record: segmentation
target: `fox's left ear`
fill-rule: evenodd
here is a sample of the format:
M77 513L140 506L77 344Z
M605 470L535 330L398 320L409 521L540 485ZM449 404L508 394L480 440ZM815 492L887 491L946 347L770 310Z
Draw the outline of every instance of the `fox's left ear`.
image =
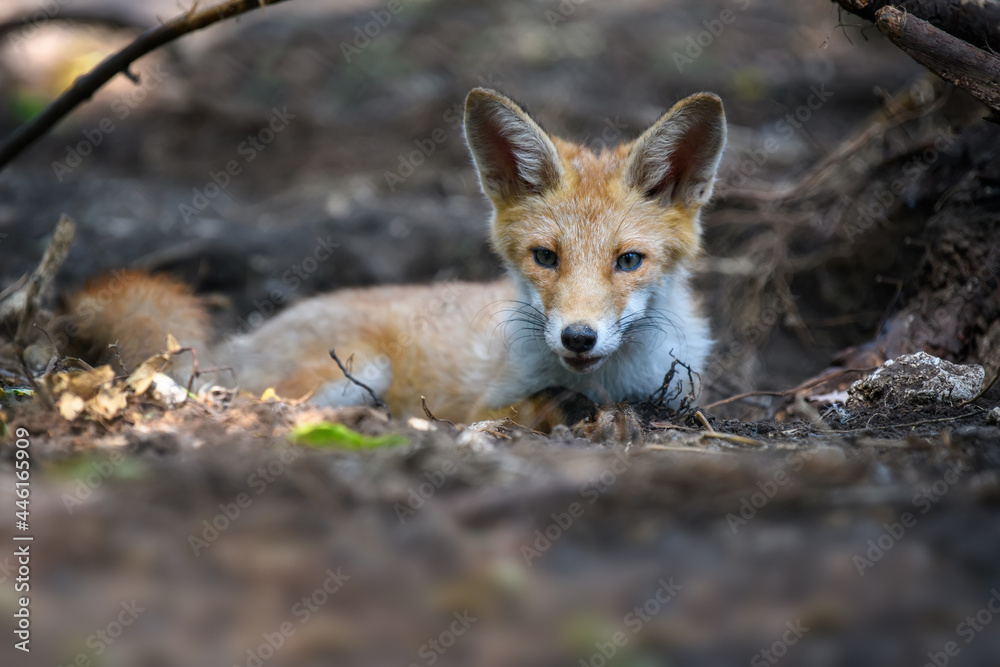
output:
M710 200L717 169L726 141L726 123L721 99L714 94L700 93L681 100L641 135L634 143L629 153L624 173L625 183L666 204L677 203L682 205L700 207Z

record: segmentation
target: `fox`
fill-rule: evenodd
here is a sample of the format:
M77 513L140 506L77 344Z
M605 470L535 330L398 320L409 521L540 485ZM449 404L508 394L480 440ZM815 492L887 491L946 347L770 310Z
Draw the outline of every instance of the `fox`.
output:
M424 416L425 401L436 418L465 423L539 414L536 398L556 390L573 392L599 405L643 401L660 388L673 362L680 361L695 374L703 372L712 343L708 323L689 286L690 263L701 251L701 210L710 200L726 141L726 120L720 97L700 92L680 100L634 140L611 147L590 148L550 135L517 102L495 90L475 87L465 99L464 136L484 194L490 203L489 238L505 269L505 277L489 283L455 282L342 289L298 301L245 335L234 335L213 346L207 308L188 286L170 277L125 270L95 281L70 300L69 310L81 338L95 350L117 340L117 361L128 367L162 350L168 332L216 366L231 369L240 387L258 394L271 387L279 397L307 397L312 404L332 407L374 405L377 396L395 416ZM187 383L193 368L177 354L167 371L180 384ZM351 379L331 358L331 349L350 365Z

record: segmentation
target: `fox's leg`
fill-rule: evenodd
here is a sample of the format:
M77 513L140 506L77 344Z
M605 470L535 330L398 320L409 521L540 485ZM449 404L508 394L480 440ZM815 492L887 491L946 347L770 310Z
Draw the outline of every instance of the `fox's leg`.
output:
M371 393L356 382L344 377L338 379L328 379L319 386L312 398L312 402L319 406L336 407L359 405L376 405ZM355 355L350 373L353 378L367 386L381 401L387 395L392 383L392 369L388 358L382 355L360 359Z
M550 432L558 425L569 426L576 437L584 437L596 442L612 441L619 442L639 442L642 436L641 421L633 408L626 403L600 405L582 394L573 390L561 388L549 388L535 394L513 406L516 421L522 425L539 431Z
M297 397L311 392L310 403L325 407L340 407L360 405L376 405L372 395L357 383L346 377L328 353L313 360L309 360L285 375L275 388L279 396ZM369 387L381 400L385 400L392 384L392 367L388 357L369 350L349 350L344 347L345 357L338 356L348 369L353 378Z

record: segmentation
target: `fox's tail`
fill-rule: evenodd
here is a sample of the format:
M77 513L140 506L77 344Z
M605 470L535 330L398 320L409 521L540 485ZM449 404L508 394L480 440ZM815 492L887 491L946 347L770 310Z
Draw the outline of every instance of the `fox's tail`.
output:
M130 371L143 361L166 349L167 333L172 334L183 347L191 347L207 353L211 337L208 312L201 299L194 295L189 286L170 277L161 275L153 276L138 270L117 270L89 282L84 289L69 299L68 310L70 325L75 328L72 349L97 362L123 366L125 371ZM190 376L192 364L190 355L173 355L166 372L181 384L186 383ZM107 346L117 343L117 355ZM203 366L206 358L200 357Z

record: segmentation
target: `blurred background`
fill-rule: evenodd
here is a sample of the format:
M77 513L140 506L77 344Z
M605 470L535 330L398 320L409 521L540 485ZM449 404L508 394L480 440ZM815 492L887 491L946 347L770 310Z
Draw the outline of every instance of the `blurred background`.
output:
M294 300L347 285L497 277L501 269L486 244L487 212L460 130L464 96L475 85L499 88L522 102L550 132L598 148L635 137L679 98L704 89L722 95L729 123L729 142L694 275L719 340L702 403L750 390L791 388L833 366L866 367L915 348L996 370L1000 352L995 286L968 266L997 270L996 201L998 133L973 99L940 83L868 25L826 0L562 1L293 0L187 36L134 63L138 84L119 76L0 173L0 288L34 269L62 212L78 221L77 238L57 282L60 295L115 267L135 267L178 274L211 300L220 332L253 326ZM798 452L793 443L751 457L717 449L699 455L580 446L571 440L502 442L416 431L406 451L351 455L290 449L284 443L292 409L260 405L197 424L177 417L119 432L94 424L55 429L45 414L20 414L40 457L32 510L37 522L32 596L33 652L16 653L5 630L0 662L19 665L629 665L997 665L1000 643L990 604L1000 611L997 430L882 433L876 444L849 436ZM80 76L147 28L186 9L173 0L4 0L0 30L0 135L6 136ZM750 420L774 416L780 402L766 397L720 407L720 414ZM13 560L3 553L1 606L11 630ZM784 428L772 420L747 432L755 437ZM5 465L4 506L15 501Z

